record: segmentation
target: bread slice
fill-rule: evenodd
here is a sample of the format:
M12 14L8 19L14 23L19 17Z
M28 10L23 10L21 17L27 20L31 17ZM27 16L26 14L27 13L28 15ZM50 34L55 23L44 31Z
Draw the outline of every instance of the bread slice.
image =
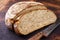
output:
M54 14L55 13L45 7L42 3L34 2L19 2L17 3L12 5L7 12L5 18L5 23L9 29L10 27L11 30L15 29L14 30L16 33L26 35L34 31L42 28L50 24L55 22L57 19L56 15Z
M56 17L54 13L52 11L48 10L36 10L25 14L21 17L19 21L14 24L14 28L17 30L14 30L19 32L17 33L20 33L24 35L26 35L38 29L43 28L43 27L55 22L57 18Z

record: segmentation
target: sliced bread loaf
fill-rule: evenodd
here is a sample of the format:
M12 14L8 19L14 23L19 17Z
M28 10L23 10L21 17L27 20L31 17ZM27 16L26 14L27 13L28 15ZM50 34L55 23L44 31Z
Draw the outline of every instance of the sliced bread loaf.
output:
M45 7L43 4L36 2L19 2L17 3L12 5L7 12L5 18L5 22L8 28L13 29L14 27L14 31L17 33L21 34L26 35L34 31L44 27L52 23L54 23L57 19L56 15L54 14L55 13Z

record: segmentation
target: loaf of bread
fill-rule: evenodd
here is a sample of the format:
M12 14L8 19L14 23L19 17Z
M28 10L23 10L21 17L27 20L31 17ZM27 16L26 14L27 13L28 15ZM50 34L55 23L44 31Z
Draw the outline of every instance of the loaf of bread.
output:
M57 19L57 18L53 11L52 11L48 9L41 3L36 2L32 2L28 1L30 2L26 1L27 2L23 1L25 2L19 2L12 5L8 10L5 17L5 23L9 29L13 30L13 28L16 33L26 35L34 31L42 28L50 24L54 23Z

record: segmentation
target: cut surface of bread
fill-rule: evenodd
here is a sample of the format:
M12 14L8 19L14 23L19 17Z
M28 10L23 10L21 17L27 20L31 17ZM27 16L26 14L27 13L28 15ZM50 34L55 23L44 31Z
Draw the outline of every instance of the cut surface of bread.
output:
M17 23L15 23L14 28L15 26L18 30L16 31L20 31L18 32L24 35L26 35L38 29L43 28L43 27L55 22L56 21L56 17L54 13L52 11L48 10L36 10L31 12L30 12L23 15Z
M45 7L42 3L34 2L19 2L14 4L8 9L8 10L5 17L5 23L9 29L10 27L11 30L15 29L14 30L16 33L26 35L34 31L42 28L50 24L54 23L57 19L56 15L54 14L55 13Z

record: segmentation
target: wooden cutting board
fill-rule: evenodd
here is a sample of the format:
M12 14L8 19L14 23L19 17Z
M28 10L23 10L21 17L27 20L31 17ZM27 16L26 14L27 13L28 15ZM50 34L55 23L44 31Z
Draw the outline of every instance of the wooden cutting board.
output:
M6 2L5 0L5 3L8 3L6 4L2 4L4 5L0 7L1 11L0 9L0 40L26 40L31 37L35 34L40 32L40 30L38 30L30 34L25 36L21 35L14 34L16 33L10 30L8 30L8 28L6 26L4 21L5 15L10 6L15 3L20 1L22 0L10 0L9 2L9 0ZM42 40L60 40L60 26L57 27L59 28L56 28L48 37L44 37L40 39ZM58 18L60 18L60 9L57 9L57 7L47 7L50 9L53 11L54 11ZM1 8L4 6L4 8L2 10ZM1 4L4 3L3 1ZM55 4L58 5L60 6L59 4ZM40 2L39 0L37 1ZM43 1L44 3L44 0Z

